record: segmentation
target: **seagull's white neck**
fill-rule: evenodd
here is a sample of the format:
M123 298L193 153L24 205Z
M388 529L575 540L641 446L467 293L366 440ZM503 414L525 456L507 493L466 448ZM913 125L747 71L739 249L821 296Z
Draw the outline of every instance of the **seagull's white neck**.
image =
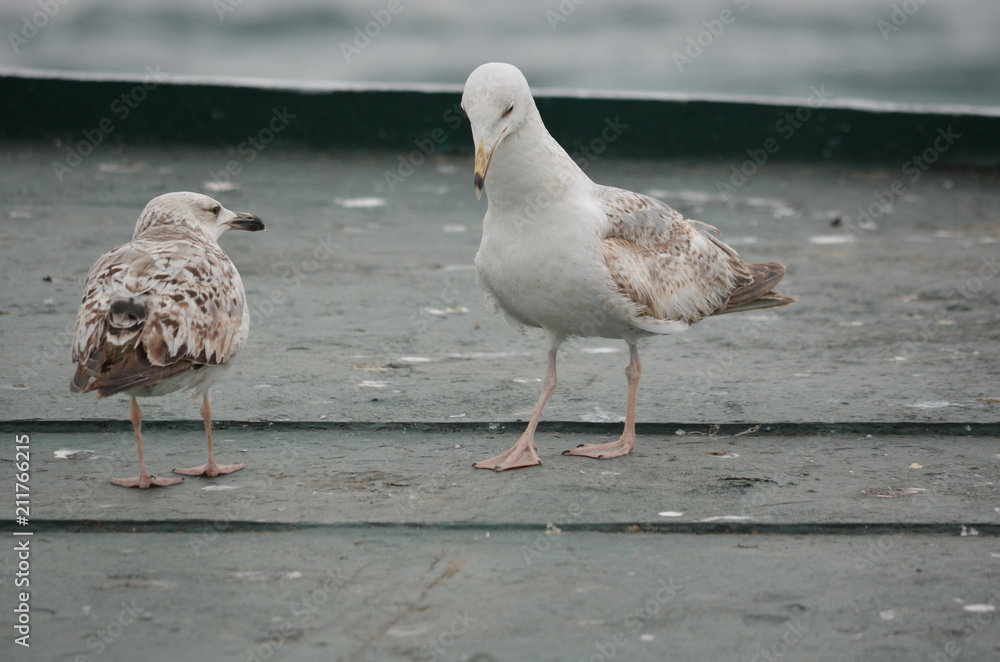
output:
M530 209L544 208L582 187L591 185L589 178L547 131L536 109L532 108L516 132L506 137L496 148L484 183L490 206L502 209L515 206Z

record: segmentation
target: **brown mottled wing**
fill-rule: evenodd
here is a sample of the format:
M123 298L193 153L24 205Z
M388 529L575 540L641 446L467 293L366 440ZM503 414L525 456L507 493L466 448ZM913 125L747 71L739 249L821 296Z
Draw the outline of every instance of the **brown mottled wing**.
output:
M222 365L232 358L246 340L249 322L243 287L238 272L219 246L176 228L151 231L102 257L89 272L77 320L72 357L78 368L70 388L77 392L96 390L103 396L138 388L147 388L200 365Z
M637 305L638 321L680 321L691 324L717 312L726 306L733 292L752 283L753 276L734 251L710 234L711 226L684 219L682 215L658 200L621 189L602 187L600 198L608 219L603 243L605 262L619 291Z

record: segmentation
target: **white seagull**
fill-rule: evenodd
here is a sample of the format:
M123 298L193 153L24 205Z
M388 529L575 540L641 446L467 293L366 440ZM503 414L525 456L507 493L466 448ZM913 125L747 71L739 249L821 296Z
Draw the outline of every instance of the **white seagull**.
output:
M163 194L149 202L137 221L132 241L103 255L89 271L76 323L72 357L77 366L70 390L79 393L97 391L99 398L123 392L131 397L130 416L137 440L140 470L138 478L110 479L115 485L143 488L174 485L183 479L150 476L145 463L141 431L142 415L136 397L158 396L189 388L202 397L201 413L207 434L208 462L189 469L174 469L177 474L214 477L244 468L244 464L219 465L214 459L212 442L210 388L225 372L247 339L250 315L240 274L216 241L226 229L264 231L262 220L251 214L232 212L207 195L188 192Z
M533 436L545 405L556 385L556 354L561 344L570 337L620 338L628 344L631 359L626 369L628 396L624 431L619 441L597 445L582 445L563 454L605 459L629 454L635 446L635 410L641 367L636 341L644 336L676 333L710 315L789 305L796 300L771 291L786 271L777 263L749 264L712 234L719 232L710 226L689 220L662 202L634 192L595 184L545 129L525 77L515 66L494 62L478 67L466 81L461 105L470 119L475 149L474 186L478 198L485 187L489 199L481 243L475 259L477 279L489 306L500 310L514 327L541 327L549 338L548 367L541 393L525 432L510 450L473 466L500 471L541 464Z

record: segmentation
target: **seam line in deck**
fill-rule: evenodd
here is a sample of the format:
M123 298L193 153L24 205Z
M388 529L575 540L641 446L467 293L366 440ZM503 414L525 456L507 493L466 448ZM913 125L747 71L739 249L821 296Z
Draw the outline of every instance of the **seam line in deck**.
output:
M515 522L344 522L326 523L310 522L234 521L203 519L141 520L91 520L39 519L30 521L33 533L182 533L201 534L208 530L223 533L322 532L400 532L425 530L467 532L552 532L548 524ZM1000 536L1000 523L914 522L861 523L855 522L807 523L679 522L612 522L607 523L579 523L557 524L562 533L648 534L825 535L857 536L874 535L932 535L982 537ZM17 530L11 521L2 525L7 531Z
M666 435L693 434L727 436L747 434L750 428L761 426L753 433L777 436L850 435L868 434L895 435L930 434L944 436L1000 436L1000 422L975 423L969 422L931 422L899 421L895 422L837 421L838 422L704 423L660 422L636 423L637 434ZM491 422L486 421L438 422L387 421L383 422L348 421L233 421L222 420L214 422L214 429L241 428L251 430L372 432L385 431L442 432L496 432L521 429L526 423L522 421ZM0 430L4 433L33 433L46 434L110 432L131 431L130 422L124 419L82 419L78 420L18 420L0 421ZM620 422L541 421L539 432L594 433L609 433L620 431ZM202 430L202 420L149 420L143 422L144 430Z

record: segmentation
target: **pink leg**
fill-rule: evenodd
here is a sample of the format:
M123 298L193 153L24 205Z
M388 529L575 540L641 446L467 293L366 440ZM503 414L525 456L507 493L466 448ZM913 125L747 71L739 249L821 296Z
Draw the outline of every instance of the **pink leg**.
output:
M636 344L629 344L630 362L626 369L626 373L628 384L628 398L625 424L623 433L619 441L597 445L581 445L574 449L565 451L562 455L569 455L587 457L597 459L608 459L629 454L635 447L635 419L638 387L642 369Z
M111 483L119 486L140 488L142 489L159 486L169 486L182 482L182 478L157 478L149 474L145 463L141 431L142 413L135 397L131 397L130 410L130 417L136 436L140 468L140 475L136 478L110 478Z
M557 384L556 367L556 356L560 342L554 342L548 353L548 366L545 378L543 382L541 394L525 431L512 448L500 455L474 464L473 468L493 470L497 472L513 469L540 465L541 461L537 455L534 434L546 403L552 394Z
M212 412L209 393L207 391L203 397L203 403L200 411L205 425L208 453L208 460L205 464L186 469L173 469L174 473L193 476L213 477L234 472L246 467L244 463L224 465L217 464L214 458L213 449L211 417L212 419Z

